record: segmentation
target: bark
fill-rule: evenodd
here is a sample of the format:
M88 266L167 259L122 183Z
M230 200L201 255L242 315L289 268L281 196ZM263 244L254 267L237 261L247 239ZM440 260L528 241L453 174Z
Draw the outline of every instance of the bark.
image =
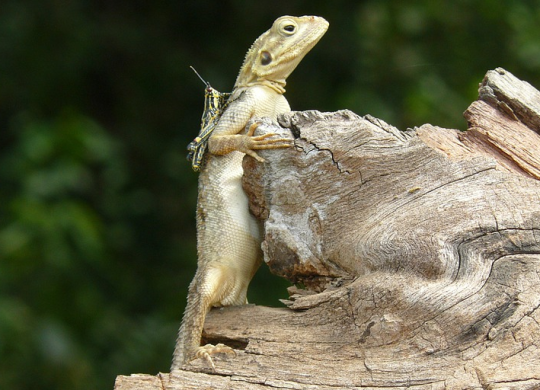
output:
M250 158L244 159L244 187L250 198L252 212L265 223L264 248L265 261L272 271L304 288L290 288L291 297L285 309L248 306L212 310L204 328L210 342L224 342L239 349L236 357L216 360L217 372L212 372L203 361L195 361L170 375L117 377L116 389L162 389L220 388L253 389L279 388L318 389L341 388L482 389L539 389L540 383L540 92L501 68L488 72L481 85L479 97L464 113L469 129L465 132L426 125L403 132L371 116L361 117L347 110L332 113L296 112L280 117L280 127L267 123L258 129L295 137L295 148L260 153L268 162L260 165Z

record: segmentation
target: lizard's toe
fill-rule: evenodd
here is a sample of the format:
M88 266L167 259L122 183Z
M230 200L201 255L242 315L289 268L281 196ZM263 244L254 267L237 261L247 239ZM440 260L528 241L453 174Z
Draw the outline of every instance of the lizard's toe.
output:
M222 353L231 354L236 356L236 352L232 348L220 343L216 345L208 344L204 346L200 346L194 356L194 359L204 358L212 368L215 371L215 366L212 359L211 355Z

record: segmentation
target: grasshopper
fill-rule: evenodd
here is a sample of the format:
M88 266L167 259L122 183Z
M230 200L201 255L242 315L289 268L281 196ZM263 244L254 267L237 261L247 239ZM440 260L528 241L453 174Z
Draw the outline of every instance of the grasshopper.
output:
M199 171L205 152L207 148L208 140L216 126L216 125L229 102L230 93L222 93L211 87L210 83L204 80L192 66L191 68L206 86L205 93L204 109L201 120L201 128L197 137L187 146L188 151L187 159L191 162L193 170L197 172Z

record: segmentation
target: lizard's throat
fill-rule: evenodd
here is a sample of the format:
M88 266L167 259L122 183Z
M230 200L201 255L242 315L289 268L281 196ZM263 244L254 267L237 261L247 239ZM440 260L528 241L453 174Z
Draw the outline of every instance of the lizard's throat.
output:
M285 82L281 82L270 80L265 80L260 83L272 89L278 93L279 94L284 94L285 92L285 88L284 88L286 84Z
M234 89L245 88L260 85L270 88L279 94L284 94L286 91L284 87L285 87L286 83L281 81L267 80L258 80L250 82L249 82L245 84L236 85Z

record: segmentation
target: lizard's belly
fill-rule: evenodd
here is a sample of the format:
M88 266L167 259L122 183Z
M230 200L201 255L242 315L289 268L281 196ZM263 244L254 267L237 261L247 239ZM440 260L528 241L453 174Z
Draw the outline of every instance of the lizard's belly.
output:
M205 168L201 171L199 179L199 197L197 214L198 240L199 251L206 251L205 256L210 262L215 262L237 268L240 273L252 275L258 266L260 257L260 237L259 224L249 211L248 199L242 188L242 160L245 154L238 152L233 152L223 156L215 156L209 155Z

